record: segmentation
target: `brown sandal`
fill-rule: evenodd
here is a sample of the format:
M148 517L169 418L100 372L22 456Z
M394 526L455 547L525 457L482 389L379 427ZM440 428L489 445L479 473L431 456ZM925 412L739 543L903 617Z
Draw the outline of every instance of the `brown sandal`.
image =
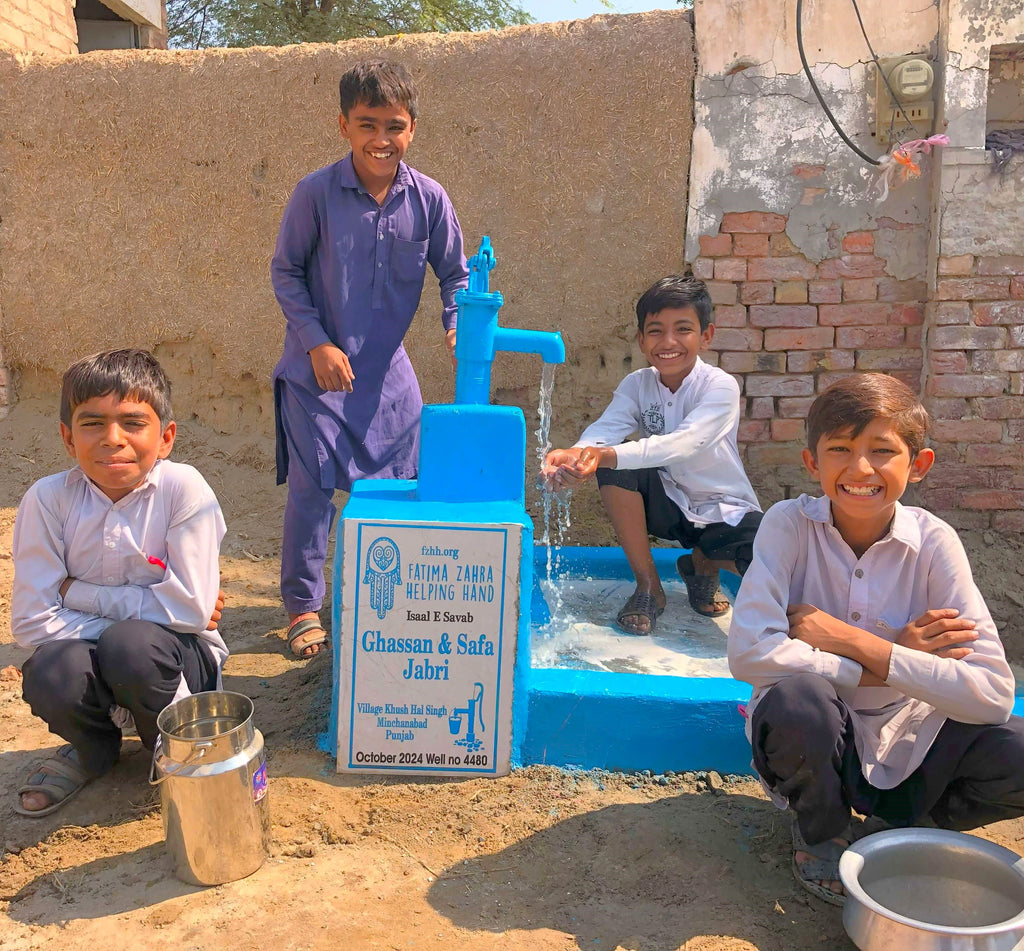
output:
M46 816L61 808L74 797L91 781L91 777L82 769L77 753L71 745L67 744L59 748L57 752L35 766L24 784L17 791L18 799L13 805L14 811L20 815L33 818ZM26 809L21 804L21 794L41 793L50 799L49 805L36 810Z
M318 617L307 617L292 623L287 632L288 646L293 655L300 658L308 658L320 653L326 643L327 635ZM313 651L307 650L313 647L319 648Z

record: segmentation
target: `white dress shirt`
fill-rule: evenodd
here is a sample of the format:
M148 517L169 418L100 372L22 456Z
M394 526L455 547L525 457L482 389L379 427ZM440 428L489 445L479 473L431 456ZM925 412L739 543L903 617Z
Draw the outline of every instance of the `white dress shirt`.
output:
M189 465L164 460L158 461L141 486L114 503L78 467L38 480L23 497L15 522L13 552L15 573L11 613L12 635L21 646L33 648L55 639L95 640L114 621L142 618L178 632L195 634L207 643L219 667L229 652L218 630L206 631L219 591L219 549L226 527L214 493L198 471ZM75 579L62 599L58 589L67 576ZM189 694L187 688L180 688L175 698Z
M575 447L606 446L615 448L618 469L659 469L667 497L673 501L693 525L724 523L736 526L748 512L761 510L741 462L737 444L739 413L739 386L728 373L699 360L674 393L662 384L658 371L651 367L635 371L622 379L603 414L584 431ZM637 441L624 441L633 432L639 434Z
M734 677L754 685L748 716L767 689L791 673L810 672L828 679L851 710L856 745L865 777L877 788L890 789L902 782L919 766L946 719L977 724L1000 724L1010 717L1014 700L1014 681L992 618L974 581L964 548L953 529L928 511L898 504L889 532L858 559L833 524L829 499L805 496L777 503L766 512L755 540L753 562L744 577L735 605L728 641L729 664ZM893 644L886 686L858 686L863 668L856 662L788 637L787 606L808 603L851 625L893 642L903 627L930 609L953 608L976 623L977 640L970 644L974 651L962 660L945 658Z

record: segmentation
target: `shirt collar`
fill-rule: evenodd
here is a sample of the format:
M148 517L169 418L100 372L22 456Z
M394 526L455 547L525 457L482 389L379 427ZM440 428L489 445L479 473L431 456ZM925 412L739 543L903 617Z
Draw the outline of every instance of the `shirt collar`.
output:
M117 503L111 503L112 506L122 504L135 497L150 494L155 491L161 480L162 460L158 459L152 470L147 475L141 484ZM69 487L81 482L85 482L99 495L110 502L109 498L102 491L85 473L79 465L67 472L64 486Z
M656 381L660 389L666 394L673 396L679 396L686 392L707 370L708 365L703 361L698 356L694 365L690 372L684 377L679 386L675 391L669 390L663 383L657 370L652 367Z
M364 194L369 194L359 179L354 167L353 157L351 151L338 164L338 179L341 187L353 189ZM395 179L388 192L388 198L412 184L412 176L409 167L404 161L400 161L398 167Z
M921 536L919 523L907 509L897 500L895 507L894 517L889 532L877 544L881 544L891 539L899 542L916 552L921 547ZM809 520L826 524L832 524L831 505L827 496L815 497L803 494L799 500L800 511Z

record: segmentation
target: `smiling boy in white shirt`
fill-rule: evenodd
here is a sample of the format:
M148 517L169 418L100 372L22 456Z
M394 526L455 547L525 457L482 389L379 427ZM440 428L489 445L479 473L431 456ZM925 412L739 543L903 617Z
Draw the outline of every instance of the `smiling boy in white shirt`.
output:
M676 567L685 581L691 608L711 618L728 612L729 604L718 585L720 568L742 575L752 556L752 543L762 514L736 447L741 398L737 382L727 373L702 361L698 355L709 348L714 335L712 302L704 282L690 277L669 275L652 285L637 302L638 345L651 366L625 376L600 418L587 427L573 448L552 450L546 458L542 475L554 486L573 488L596 476L603 503L636 580L636 589L616 617L617 626L627 634L650 635L667 602L652 556L649 535L676 541L693 552L678 559ZM625 441L634 432L639 436L635 441Z
M213 491L194 467L168 461L177 429L171 416L170 383L155 357L143 350L105 351L74 363L63 375L60 430L66 450L78 464L73 469L41 479L29 489L18 508L12 552L15 572L11 614L12 634L19 645L34 650L23 666L23 697L37 716L69 743L30 772L13 808L23 816L43 816L61 807L89 782L109 771L119 758L123 728L132 717L142 743L151 750L157 737L156 716L169 702L194 692L216 689L228 650L216 627L223 606L217 555L226 528Z
M753 685L747 724L756 769L777 803L793 809L794 873L801 886L828 902L844 902L837 861L848 842L851 809L901 827L929 819L944 827L962 830L1024 814L1024 719L1013 717L1014 681L991 616L975 584L963 546L953 529L930 512L899 503L908 483L922 480L934 462L934 452L925 446L928 415L908 386L884 374L859 374L839 381L820 395L809 410L804 464L825 495L780 501L765 514L754 548L754 557L736 601L727 647L732 675Z

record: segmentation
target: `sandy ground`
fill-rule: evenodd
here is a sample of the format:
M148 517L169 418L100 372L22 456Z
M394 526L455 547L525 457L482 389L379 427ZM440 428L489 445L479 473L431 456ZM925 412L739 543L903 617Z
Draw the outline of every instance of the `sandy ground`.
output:
M532 767L501 779L403 781L338 775L313 742L326 723L330 671L323 658L298 663L284 656L284 616L276 600L278 530L284 494L273 485L268 444L234 444L185 424L175 457L199 465L221 499L230 529L223 548L223 584L230 598L221 626L232 650L224 685L252 696L268 750L274 855L246 880L203 890L177 881L163 847L160 809L145 780L150 758L135 740L128 740L114 773L87 788L64 809L44 819L22 819L8 807L32 760L58 744L22 703L17 673L0 685L0 949L16 949L120 947L326 949L579 949L583 951L759 951L850 948L837 910L801 893L789 875L788 822L749 780L726 783L718 792L691 776L644 777ZM0 430L0 667L20 666L27 655L10 642L11 531L18 497L34 479L64 466L51 406L32 401L17 406ZM1024 850L1024 821L990 826L983 834L1018 851Z

